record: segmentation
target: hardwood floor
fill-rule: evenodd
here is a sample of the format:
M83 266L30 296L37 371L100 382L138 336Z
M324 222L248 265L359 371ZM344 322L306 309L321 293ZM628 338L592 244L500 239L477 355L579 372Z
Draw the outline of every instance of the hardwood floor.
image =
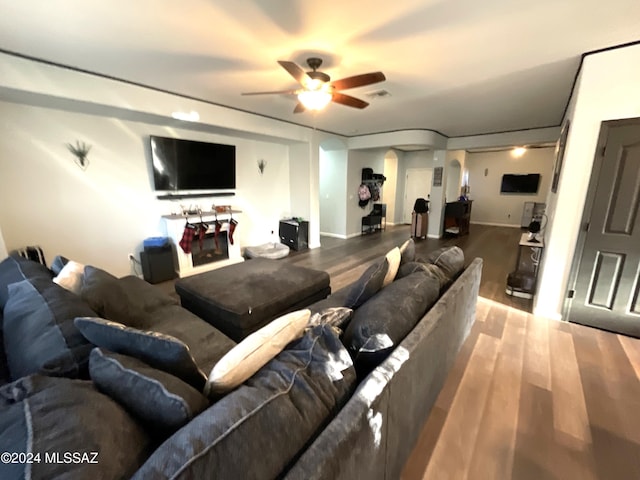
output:
M464 250L466 259L470 260L476 257L481 257L485 260L480 295L510 306L531 312L531 301L510 296L505 293L506 277L515 267L521 230L513 228L506 228L472 225L472 235L439 239L416 239L416 255L420 256L443 246L458 245ZM326 271L331 275L331 290L335 291L357 279L371 262L395 246L401 244L410 237L410 230L408 225L388 226L386 231L357 237L347 240L322 237L322 248L300 252L293 252L283 260L297 264Z
M458 244L468 260L478 256L485 259L476 322L450 373L402 475L402 480L428 479L555 480L563 479L608 480L640 479L640 341L587 327L539 318L532 315L530 301L510 297L504 293L506 276L515 266L520 229L472 225L470 235L459 238L418 241L418 256L443 245ZM408 238L408 227L398 226L381 233L347 240L324 238L320 249L291 254L285 261L329 271L334 291L356 279L371 261Z

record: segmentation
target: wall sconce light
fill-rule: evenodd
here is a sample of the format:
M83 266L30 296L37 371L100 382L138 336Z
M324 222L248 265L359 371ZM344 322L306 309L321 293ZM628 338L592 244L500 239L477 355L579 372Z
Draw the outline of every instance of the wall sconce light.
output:
M82 170L86 170L88 166L89 162L87 156L92 147L84 142L76 141L75 145L68 143L66 145L68 149L76 158L74 159L76 163Z
M267 164L267 162L263 159L261 159L257 161L258 168L261 175L263 175L264 170Z

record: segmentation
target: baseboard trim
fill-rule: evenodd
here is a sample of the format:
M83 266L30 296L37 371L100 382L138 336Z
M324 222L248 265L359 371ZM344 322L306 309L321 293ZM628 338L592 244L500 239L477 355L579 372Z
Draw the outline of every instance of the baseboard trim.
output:
M483 225L492 226L504 227L515 228L521 228L521 225L509 224L500 223L488 222L484 222L472 221L471 224Z
M438 234L427 234L428 239L429 238L438 239L442 238L442 236Z
M323 236L334 238L344 239L348 239L346 235L330 233L328 232L320 232L320 235Z

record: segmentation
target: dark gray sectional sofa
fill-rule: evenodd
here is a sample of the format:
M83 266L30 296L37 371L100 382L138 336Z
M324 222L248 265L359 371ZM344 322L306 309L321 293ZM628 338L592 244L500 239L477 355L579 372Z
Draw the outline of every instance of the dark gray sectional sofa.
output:
M0 464L0 478L158 478L353 479L398 478L451 367L473 323L483 260L474 258L461 272L439 268L440 282L420 278L419 268L405 263L402 276L357 307L343 336L330 323L311 327L244 384L221 399L203 401L199 382L235 343L208 323L179 306L175 300L135 277L116 279L98 269L86 268L81 301L51 281L53 274L42 265L11 257L0 263L0 363L0 451L35 454L47 451L98 453L98 463L85 462L13 462ZM167 334L187 344L196 366L195 378L184 382L156 366L131 358L131 352L113 353L91 335L78 336L75 328L87 328L76 316L88 318L84 323L99 330L105 326L89 317L101 317L127 324L128 328L155 332L154 349L163 352ZM33 331L39 327L50 332L38 341L39 355L29 354L29 342L23 342L25 353L5 355L5 344L11 350L18 318ZM353 301L354 285L308 307L318 314L331 307L342 307ZM391 315L401 323L426 304L429 309L397 332L371 320L378 311L383 318ZM181 427L174 426L181 418L162 416L163 409L182 394L179 413L185 415ZM19 283L35 300L20 302L12 298ZM160 415L158 424L138 412L147 408ZM148 372L152 381L136 383ZM16 378L14 371L33 372ZM118 377L119 369L126 370L127 376ZM434 256L425 263L439 263ZM167 376L173 380L160 385Z

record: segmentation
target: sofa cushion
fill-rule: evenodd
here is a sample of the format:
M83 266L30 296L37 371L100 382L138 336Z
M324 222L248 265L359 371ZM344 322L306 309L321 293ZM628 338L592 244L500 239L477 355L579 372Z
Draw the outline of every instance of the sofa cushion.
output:
M399 248L395 247L386 254L385 257L388 263L388 269L383 280L383 288L389 285L395 278L397 274L401 261L401 254Z
M67 262L59 273L53 278L53 282L80 296L84 277L84 265L71 260Z
M350 288L346 301L345 306L349 308L357 308L378 292L382 288L384 280L389 268L389 263L385 257L369 266L361 276Z
M209 406L208 400L198 391L175 376L154 368L135 358L94 348L91 353L89 366L91 378L100 391L104 392L123 406L131 413L142 421L151 429L171 433L188 422L196 415Z
M322 325L313 328L300 339L292 343L244 384L199 415L163 443L135 475L133 479L181 479L194 478L249 479L278 477L296 456L318 433L349 397L355 385L355 375L351 360L332 327Z
M76 316L90 316L95 314L79 297L45 278L34 278L9 285L9 298L4 310L3 330L5 350L11 375L14 380L33 373L42 373L59 376L88 378L88 357L92 347L74 325L73 321Z
M214 327L192 313L177 305L168 305L154 312L152 316L153 322L148 328L153 331L174 337L187 345L196 365L204 372L210 372L213 367L236 343Z
M232 349L215 365L210 374L205 389L205 394L210 397L228 392L242 384L279 353L292 341L301 336L309 321L310 311L305 309L284 315L274 320L257 331L251 334L239 343Z
M75 479L98 478L105 480L128 478L135 472L149 454L150 439L143 429L120 405L94 388L92 382L34 375L26 377L0 388L0 452L29 452L40 455L40 459L31 463L0 463L0 479L18 479L47 480L55 478Z
M2 328L2 324L3 318L1 310L0 312L0 386L10 382L11 380L10 374L6 357L5 352L3 336Z
M376 295L355 311L354 316L345 332L343 340L345 345L354 359L359 375L366 375L382 361L402 340L412 329L424 314L427 309L435 303L439 295L439 284L437 280L422 272L417 272L394 282L389 286L383 289Z
M187 345L174 337L156 332L139 330L119 323L99 318L82 317L75 319L75 324L85 338L95 345L114 352L137 358L151 366L169 373L181 379L201 392L206 380L206 376L195 363Z
M51 280L52 276L50 271L43 265L20 256L16 255L11 255L0 262L0 310L4 309L6 303L8 298L8 292L7 288L9 284L32 278L42 278Z
M464 254L463 250L456 246L444 247L429 253L425 260L427 263L431 263L438 266L447 276L450 281L454 280L464 267Z
M403 243L400 247L401 259L401 265L405 264L409 262L413 262L415 259L415 243L413 238L410 238Z

